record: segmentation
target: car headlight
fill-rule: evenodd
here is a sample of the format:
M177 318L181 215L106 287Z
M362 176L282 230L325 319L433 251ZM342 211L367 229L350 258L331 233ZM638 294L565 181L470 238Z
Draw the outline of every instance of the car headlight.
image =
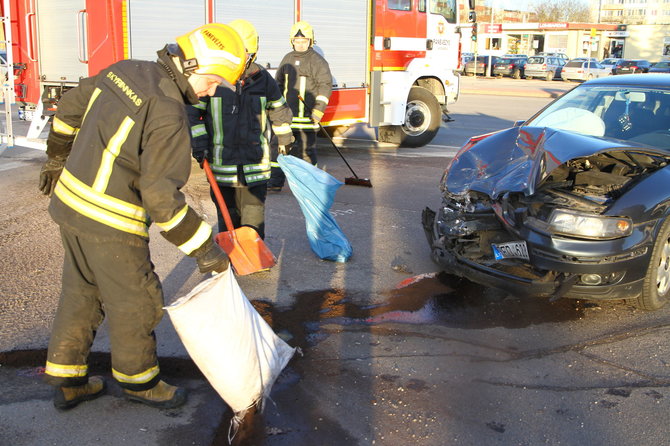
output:
M599 239L611 239L623 237L630 235L632 231L632 222L629 218L621 217L609 217L583 213L565 209L554 209L551 214L547 222L548 230L553 232L576 237Z

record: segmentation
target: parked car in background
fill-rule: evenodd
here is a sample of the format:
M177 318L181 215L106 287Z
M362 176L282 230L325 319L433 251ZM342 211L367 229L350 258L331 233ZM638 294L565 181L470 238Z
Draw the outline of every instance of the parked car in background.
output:
M609 76L611 73L611 69L603 66L598 62L594 61L572 60L562 67L561 73L561 77L563 81L576 80L584 81L605 76Z
M470 61L474 58L474 53L468 52L464 52L462 53L461 54L461 62L460 66L458 70L461 73L463 73L465 68L466 63Z
M516 79L524 78L524 70L528 59L524 57L501 57L493 66L493 76L509 76Z
M436 213L427 207L422 214L422 222L434 260L448 273L463 277L480 284L504 290L514 295L592 300L625 299L646 310L656 310L666 305L670 298L670 188L666 187L670 173L670 131L668 127L670 108L670 76L659 74L610 76L585 82L561 96L528 120L508 129L472 137L449 163L441 179L442 202Z
M547 56L542 55L538 56L533 56L529 58L526 64L524 73L526 79L538 78L542 78L550 81L557 77L560 78L561 69L566 62L565 59L554 56Z
M670 73L670 62L666 61L662 61L656 63L650 68L648 72L651 73Z
M466 75L475 75L479 74L484 75L487 73L487 69L489 61L489 59L493 67L497 62L498 58L497 56L479 55L476 60L472 60L466 63L464 71Z
M567 64L567 62L569 59L569 58L565 53L555 52L541 52L536 55L543 55L548 56L557 57L564 60Z
M617 66L615 74L626 74L647 73L651 67L651 63L647 60L641 59L625 59Z
M601 59L600 64L608 68L612 71L612 74L615 74L615 68L618 64L619 63L625 59L615 58L606 58L602 60Z

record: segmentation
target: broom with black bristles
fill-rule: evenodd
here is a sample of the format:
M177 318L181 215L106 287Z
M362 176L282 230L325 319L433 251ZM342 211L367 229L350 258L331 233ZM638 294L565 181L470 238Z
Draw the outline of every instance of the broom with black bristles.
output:
M371 181L366 178L361 178L356 174L343 155L330 136L319 122L318 124L319 128L322 132L327 138L350 170L354 177L345 177L344 183L347 185L352 185L368 187L372 187ZM299 100L304 104L303 98L299 94L298 96Z

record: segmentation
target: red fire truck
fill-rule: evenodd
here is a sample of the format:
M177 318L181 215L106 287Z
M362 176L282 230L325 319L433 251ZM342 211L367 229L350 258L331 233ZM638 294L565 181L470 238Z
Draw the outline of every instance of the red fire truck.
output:
M378 140L409 146L421 146L430 142L436 134L447 105L457 100L459 93L459 78L455 72L460 62L459 0L272 0L88 0L4 0L4 14L11 17L11 45L15 76L15 97L28 119L42 102L47 109L54 106L63 91L76 85L81 78L93 75L115 61L126 58L154 60L156 51L179 35L206 22L228 22L237 18L247 19L257 27L260 38L259 62L271 68L276 68L283 55L291 50L288 33L295 20L309 21L315 31L315 48L330 62L334 90L322 125L333 127L364 123L378 130Z

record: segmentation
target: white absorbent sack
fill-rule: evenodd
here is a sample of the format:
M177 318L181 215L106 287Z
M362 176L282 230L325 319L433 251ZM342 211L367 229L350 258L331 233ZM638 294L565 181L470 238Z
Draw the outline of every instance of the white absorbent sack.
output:
M196 286L190 293L165 307L180 338L192 359L214 388L235 413L232 425L233 435L248 409L256 405L261 408L276 379L297 350L279 338L250 303L239 286L230 267L226 272L220 273Z

